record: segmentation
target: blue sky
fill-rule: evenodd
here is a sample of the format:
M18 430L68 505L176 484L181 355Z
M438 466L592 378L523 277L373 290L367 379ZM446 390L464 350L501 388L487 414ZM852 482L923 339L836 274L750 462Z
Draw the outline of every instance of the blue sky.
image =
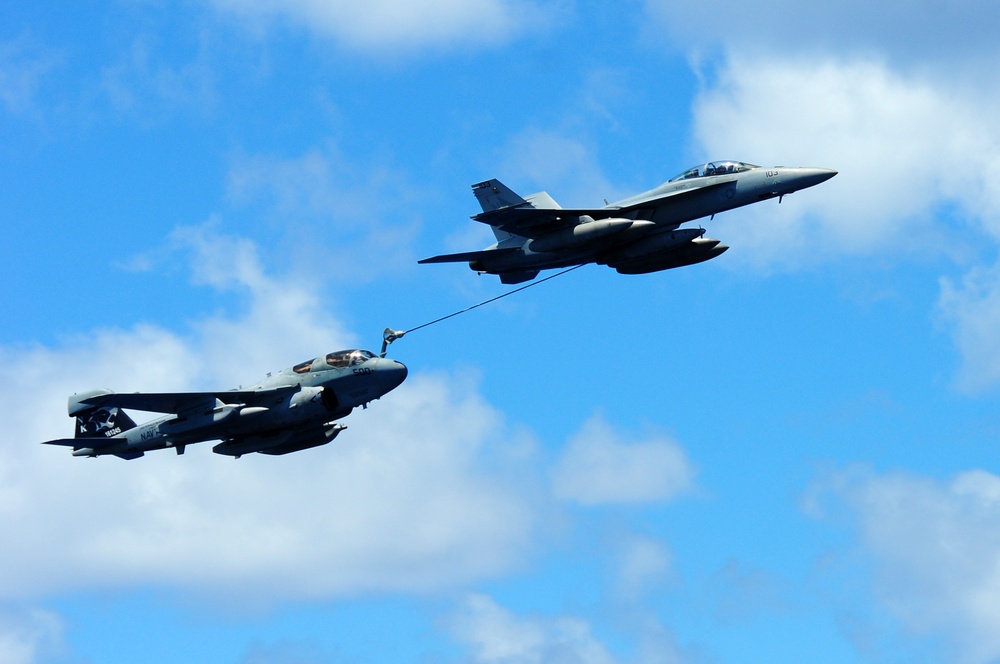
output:
M6 662L463 663L1000 662L1000 218L997 11L985 0L899 8L851 0L824 6L783 0L737 3L456 0L347 2L310 0L124 0L82 4L20 3L0 8L0 274L5 284L0 322L0 529L0 660ZM79 459L37 442L68 435L67 395L98 386L124 391L224 389L343 346L379 347L382 328L408 329L510 289L458 265L417 266L417 258L489 245L491 233L467 218L479 210L469 185L496 176L522 195L545 190L563 205L589 206L651 188L692 164L714 159L835 168L841 174L820 187L704 220L708 233L732 247L716 261L651 275L627 277L594 265L405 337L390 349L411 371L401 388L345 420L350 429L332 445L284 457L220 458L207 445L132 461Z

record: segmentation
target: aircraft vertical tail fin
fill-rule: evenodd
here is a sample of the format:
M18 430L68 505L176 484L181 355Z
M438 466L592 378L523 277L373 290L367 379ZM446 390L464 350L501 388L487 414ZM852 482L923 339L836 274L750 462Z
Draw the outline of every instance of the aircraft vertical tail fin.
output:
M480 204L484 212L489 212L504 208L520 206L526 204L525 199L515 193L498 180L492 179L472 185L473 192Z
M114 393L110 390L104 389L98 389L70 396L68 404L68 412L71 417L76 416L76 438L107 438L136 427L135 422L123 411L119 408L114 406L96 406L82 402L93 397Z
M531 207L539 209L562 209L560 205L545 191L527 196L526 201Z
M498 244L499 245L512 238L517 238L522 242L526 239L503 230L496 226L490 226L495 236Z
M546 192L540 192L524 198L517 194L497 179L491 179L472 186L473 192L485 213L512 207L526 207L544 209L562 209ZM499 244L514 237L520 240L526 239L490 225Z
M498 180L492 179L472 185L473 192L485 213L505 208L526 205L527 201ZM516 236L491 225L493 232L499 244Z
M484 212L490 212L505 208L525 206L541 209L561 209L560 205L546 192L540 192L526 197L522 197L514 192L498 180L492 179L472 185L474 194L479 202Z

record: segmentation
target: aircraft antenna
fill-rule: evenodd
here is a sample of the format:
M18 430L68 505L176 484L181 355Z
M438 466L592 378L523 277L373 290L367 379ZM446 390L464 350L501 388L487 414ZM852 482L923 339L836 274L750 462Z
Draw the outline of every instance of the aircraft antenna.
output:
M410 333L446 320L493 302L540 284L582 267L585 264L580 264L568 268L542 279L531 282L525 285L447 315L409 329L398 332L387 327L383 334L383 342L381 356L385 356L389 344L405 335Z

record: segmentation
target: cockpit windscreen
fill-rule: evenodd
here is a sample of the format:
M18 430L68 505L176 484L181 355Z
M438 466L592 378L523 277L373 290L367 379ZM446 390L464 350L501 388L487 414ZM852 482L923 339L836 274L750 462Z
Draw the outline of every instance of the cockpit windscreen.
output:
M341 368L361 364L375 356L371 351L357 349L353 350L347 350L330 353L326 356L326 364L332 367Z
M371 351L358 349L352 349L339 351L327 354L324 359L325 365L317 362L318 358L295 365L292 369L295 373L301 374L310 373L315 365L317 370L323 369L328 367L339 368L344 368L361 364L376 356Z
M672 182L695 178L721 175L733 173L737 173L759 168L759 166L742 162L734 161L715 161L690 168L668 181Z

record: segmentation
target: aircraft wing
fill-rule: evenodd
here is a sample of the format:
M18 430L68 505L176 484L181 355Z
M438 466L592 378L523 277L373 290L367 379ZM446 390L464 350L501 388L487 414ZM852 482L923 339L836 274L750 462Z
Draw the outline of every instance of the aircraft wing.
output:
M175 414L203 408L214 408L217 400L227 404L242 404L267 407L275 404L288 394L301 388L295 385L257 390L235 390L216 392L141 393L118 393L104 394L85 399L80 402L100 407L114 407L151 412Z
M617 217L623 217L633 210L655 208L665 204L666 200L676 200L703 195L707 192L733 185L734 179L729 179L703 186L680 189L639 199L625 199L632 202L626 205L584 209L556 208L535 208L528 204L505 207L481 213L470 217L476 221L481 222L519 236L536 239L556 231L575 226L581 216L589 216L596 220Z

